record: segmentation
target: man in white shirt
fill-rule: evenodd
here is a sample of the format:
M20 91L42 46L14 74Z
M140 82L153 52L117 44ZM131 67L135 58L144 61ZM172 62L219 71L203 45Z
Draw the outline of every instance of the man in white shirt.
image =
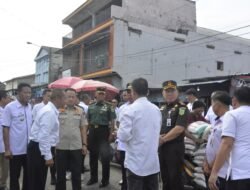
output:
M215 114L219 117L215 122L212 128L212 131L209 137L208 142L206 148L206 156L204 164L204 172L208 177L210 173L218 151L221 142L221 138L223 122L224 115L229 111L230 106L231 102L231 98L227 92L219 91L217 91L212 97L212 107ZM226 178L228 167L228 160L223 166L218 173L218 182L219 190L226 190Z
M3 125L5 152L5 158L9 159L10 165L10 190L20 190L19 179L22 167L23 169L23 178L22 189L25 190L28 188L27 183L28 182L27 177L27 151L28 139L32 122L32 114L31 105L28 103L31 97L31 88L29 84L24 83L20 83L17 90L18 94L17 100L12 102L5 106L4 110L2 127Z
M148 101L146 97L148 93L148 82L144 79L140 78L136 79L132 82L132 95L134 100L133 104L129 106L129 109L126 109L124 114L120 121L120 126L118 132L118 139L125 143L126 147L125 166L127 169L127 174L128 190L141 190L145 189L152 190L158 190L158 174L160 170L158 152L158 148L160 131L162 119L161 113L158 107Z
M51 149L54 145L58 143L59 139L59 127L58 114L59 116L58 108L63 107L65 103L65 95L64 90L56 89L52 91L51 97L51 101L39 111L35 120L32 126L30 136L29 135L30 142L29 142L27 155L28 161L28 168L29 190L45 190L48 166L52 166L54 163L52 154Z
M230 164L227 176L229 180L227 183L227 190L250 190L250 153L249 149L250 145L250 107L250 87L241 87L235 91L233 99L234 105L237 104L236 109L231 111L227 112L223 120L222 141L214 164L212 170L209 180L209 188L212 190L217 190L218 188L216 184L219 172L226 160L230 158Z
M78 98L80 102L79 101L79 106L82 107L86 115L88 111L88 106L90 102L90 98L88 94L80 93L78 96Z
M11 101L10 97L6 92L1 90L0 93L0 190L4 190L6 189L7 181L9 170L9 163L7 159L5 159L4 154L5 151L3 139L3 130L2 126L3 116L4 107Z
M197 96L197 92L194 88L190 88L192 89L189 89L185 92L186 96L187 99L189 103L188 102L187 107L191 113L192 110L193 104L193 103L198 100Z
M117 137L116 143L117 141L117 149L119 154L120 160L119 159L121 166L122 172L121 189L122 190L127 190L127 182L126 169L124 165L125 158L125 154L126 150L125 143L121 142ZM117 125L119 129L119 127L121 118L123 117L123 113L124 114L126 109L133 103L133 99L131 94L131 90L132 88L131 83L128 83L125 92L126 90L126 99L127 101L120 107L118 112L117 115Z
M34 105L33 110L32 108L32 112L33 122L35 119L37 114L41 108L42 108L50 101L51 91L50 89L46 89L44 90L42 96L43 94L43 99L41 103Z

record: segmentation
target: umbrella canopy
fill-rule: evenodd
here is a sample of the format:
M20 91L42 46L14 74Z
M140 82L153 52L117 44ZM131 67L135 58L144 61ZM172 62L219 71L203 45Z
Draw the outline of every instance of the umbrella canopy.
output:
M78 92L82 91L91 92L95 91L97 87L106 87L106 90L108 97L113 97L119 93L119 89L107 83L99 81L91 80L81 80L71 86L71 88L75 89Z
M49 88L57 88L62 89L69 88L74 84L79 81L82 81L82 79L77 77L65 77L60 79L59 79L55 81L48 85Z

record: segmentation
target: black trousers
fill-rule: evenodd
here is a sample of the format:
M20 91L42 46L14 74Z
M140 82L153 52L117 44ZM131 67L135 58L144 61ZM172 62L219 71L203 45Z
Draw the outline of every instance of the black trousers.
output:
M126 168L124 167L125 155L125 151L120 151L120 163L122 171L122 178L123 182L121 186L121 190L127 190L127 179Z
M184 190L184 183L182 177L183 168L184 152L184 143L182 142L175 142L177 143L163 144L159 149L159 156L160 162L161 174L163 185L163 190Z
M56 153L56 167L57 175L56 190L66 190L66 171L68 170L71 172L72 176L72 189L75 190L81 190L81 173L82 155L82 151L80 150L58 150L57 148Z
M23 181L22 190L28 190L28 181L27 176L28 178L27 171L27 155L25 154L23 155L14 155L12 159L11 158L9 163L10 175L10 190L20 190L19 177L20 179L21 170L23 167Z
M90 128L89 130L88 147L90 155L90 167L91 179L94 180L98 180L98 160L99 156L100 156L102 164L102 182L104 183L109 182L110 174L110 147L108 137L109 139L109 128L107 127L101 127L97 128Z
M54 179L56 178L56 171L55 156L55 147L52 147L51 150L53 158L54 164L54 165L50 167L50 170L51 178Z
M45 190L47 175L48 168L45 164L45 160L43 155L42 157L39 147L39 143L31 141L30 142L28 146L27 156L28 166L28 172L29 190Z
M129 170L127 168L127 174L128 186L128 190L158 190L159 188L158 173L147 176L139 176L133 173Z
M227 181L227 190L250 190L250 179L244 179L240 180L231 180Z

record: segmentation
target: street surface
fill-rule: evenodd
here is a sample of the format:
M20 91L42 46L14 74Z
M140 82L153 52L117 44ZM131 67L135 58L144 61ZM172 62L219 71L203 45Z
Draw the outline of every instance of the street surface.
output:
M122 178L120 168L116 165L110 164L112 165L110 171L110 185L105 188L101 188L104 190L120 190L121 186L120 188L119 182ZM99 181L98 183L91 186L86 186L87 181L90 179L90 172L86 172L85 174L82 174L82 189L85 190L95 190L99 189L99 184L101 180L101 165L100 161L98 166L99 172ZM46 190L55 190L55 186L51 186L50 183L50 171L48 171L48 175L46 187ZM69 179L67 182L67 190L72 190L72 187L71 182ZM85 165L88 169L89 167L89 157L87 156L85 160Z

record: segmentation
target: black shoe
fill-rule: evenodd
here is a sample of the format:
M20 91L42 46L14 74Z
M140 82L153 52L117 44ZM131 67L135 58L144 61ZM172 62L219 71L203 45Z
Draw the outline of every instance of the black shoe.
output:
M56 178L54 177L51 178L51 183L49 184L53 185L56 185Z
M96 180L90 179L87 183L86 185L89 186L94 184L98 182L98 180Z
M101 182L99 186L99 188L103 188L109 185L109 182Z

